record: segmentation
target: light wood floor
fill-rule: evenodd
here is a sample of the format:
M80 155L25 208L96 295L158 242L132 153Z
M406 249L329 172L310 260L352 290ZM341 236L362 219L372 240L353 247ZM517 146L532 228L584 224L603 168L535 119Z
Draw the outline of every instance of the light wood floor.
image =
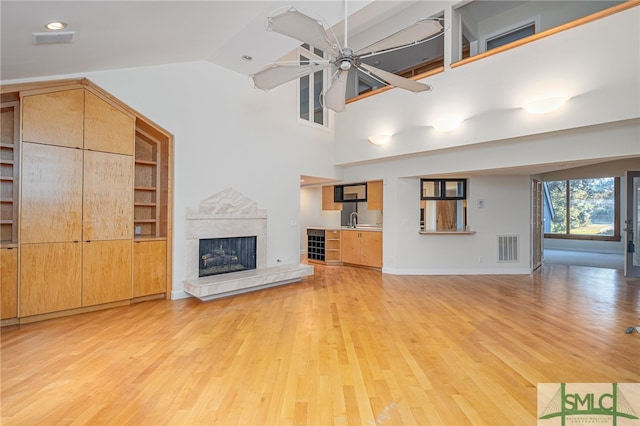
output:
M67 424L150 425L285 425L290 424L403 425L532 425L536 423L536 384L540 382L640 382L640 334L624 334L625 327L640 324L640 280L625 280L617 270L547 265L530 276L392 276L365 269L316 266L315 276L299 283L205 303L196 300L158 301L1 329L1 404L3 425Z

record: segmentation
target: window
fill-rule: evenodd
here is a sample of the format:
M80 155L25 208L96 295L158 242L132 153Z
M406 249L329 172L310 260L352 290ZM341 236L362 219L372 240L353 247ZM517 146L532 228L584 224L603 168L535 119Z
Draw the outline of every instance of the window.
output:
M486 50L494 49L498 47L512 42L529 36L535 34L535 24L536 23L532 22L525 25L501 34L486 40Z
M327 110L321 105L321 95L325 87L325 71L317 71L309 75L304 76L299 79L299 119L322 126L328 127L327 118ZM319 49L313 48L307 44L303 44L299 50L299 59L302 64L308 64L313 60L323 60L324 53Z
M554 238L588 239L593 240L613 240L618 241L620 237L619 220L620 200L619 193L620 179L612 177L553 181L544 182L544 197L545 237Z
M466 179L421 179L420 231L439 231L466 230L467 226L467 222Z

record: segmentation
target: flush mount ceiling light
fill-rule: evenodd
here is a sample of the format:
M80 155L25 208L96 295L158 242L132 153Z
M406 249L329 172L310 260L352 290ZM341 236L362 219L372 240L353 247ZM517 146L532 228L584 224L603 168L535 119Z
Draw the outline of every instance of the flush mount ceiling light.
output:
M567 102L567 97L560 95L554 95L545 97L532 99L525 102L523 107L527 112L535 114L542 114L551 112L556 110L563 106Z
M386 134L382 134L378 135L374 135L369 137L368 139L370 143L378 145L383 145L389 143L391 136Z
M461 117L453 116L445 117L438 120L433 123L433 127L438 131L443 132L448 132L454 130L459 127L463 120Z
M46 29L51 30L58 31L56 30L61 30L67 27L68 24L64 22L60 21L54 21L47 23L45 26Z

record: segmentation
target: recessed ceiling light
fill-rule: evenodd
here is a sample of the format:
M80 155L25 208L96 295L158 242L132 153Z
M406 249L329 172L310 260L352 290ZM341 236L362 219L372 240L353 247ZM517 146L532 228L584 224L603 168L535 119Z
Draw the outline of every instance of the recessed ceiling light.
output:
M527 112L535 114L542 114L554 111L560 108L566 103L567 99L565 96L559 95L555 95L542 98L537 98L529 100L524 103L523 107Z
M253 58L251 56L247 55L242 55L241 58L242 60L247 61L247 62L252 61Z
M64 22L60 21L54 21L47 23L45 26L46 29L53 30L61 30L67 27L68 24Z
M451 116L449 117L445 117L438 120L434 122L433 127L437 130L441 132L448 132L454 130L459 127L463 120L461 117L455 116Z

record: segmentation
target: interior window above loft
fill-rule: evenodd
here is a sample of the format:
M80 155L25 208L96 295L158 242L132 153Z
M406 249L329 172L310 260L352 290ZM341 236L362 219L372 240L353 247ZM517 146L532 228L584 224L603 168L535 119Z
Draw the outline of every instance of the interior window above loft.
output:
M535 23L531 22L523 26L506 32L486 40L486 50L490 50L509 43L529 36L535 34Z
M301 120L328 128L327 109L322 106L321 100L321 96L325 88L326 75L326 71L317 71L313 73L299 78L298 109L298 116ZM301 64L307 64L311 61L316 60L323 60L322 51L307 44L302 44L299 50L299 60Z

